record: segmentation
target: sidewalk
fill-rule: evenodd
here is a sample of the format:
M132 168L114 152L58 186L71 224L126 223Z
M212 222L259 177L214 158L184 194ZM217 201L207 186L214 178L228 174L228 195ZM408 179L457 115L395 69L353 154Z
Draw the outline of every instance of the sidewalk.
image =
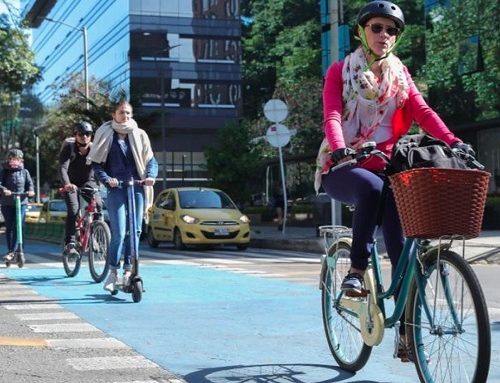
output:
M278 230L276 226L270 226L251 225L251 247L284 250L299 251L315 253L323 253L323 239L317 236L315 227L305 227L287 226L284 233ZM479 237L472 239L466 241L466 257L472 261L476 262L480 261L488 263L500 263L500 230L483 231ZM383 240L379 237L379 252L383 255L385 251L383 247Z

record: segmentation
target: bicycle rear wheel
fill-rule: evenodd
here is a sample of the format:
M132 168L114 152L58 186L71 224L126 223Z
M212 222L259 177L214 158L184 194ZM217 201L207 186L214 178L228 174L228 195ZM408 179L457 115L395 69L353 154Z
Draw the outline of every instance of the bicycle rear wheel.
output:
M99 283L103 281L107 275L109 267L107 259L108 257L108 252L111 236L109 228L105 222L99 221L94 221L92 224L89 245L89 267L91 275L94 281Z
M340 287L343 279L347 274L350 267L350 255L351 247L348 243L342 242L338 242L330 247L327 257L324 262L321 281L322 295L322 303L323 323L329 346L331 352L340 367L345 370L354 372L360 370L366 363L371 353L372 347L366 345L362 338L361 332L360 319L355 314L342 309L338 303L338 298L341 293Z
M407 329L411 329L410 344L414 356L416 368L421 382L430 383L447 382L451 383L470 382L480 383L486 382L489 370L491 347L491 334L486 304L480 284L470 265L457 253L447 250L441 250L438 263L438 253L436 249L422 257L425 298L420 297L415 280L410 290L406 314Z

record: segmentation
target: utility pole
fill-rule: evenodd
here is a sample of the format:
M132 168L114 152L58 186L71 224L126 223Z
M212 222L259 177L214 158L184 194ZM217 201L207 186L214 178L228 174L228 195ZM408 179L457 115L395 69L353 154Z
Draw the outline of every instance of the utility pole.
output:
M87 35L87 30L86 26L79 28L61 21L55 20L51 18L45 18L47 21L66 26L70 28L78 31L82 33L83 43L83 60L84 84L85 90L84 88L86 110L89 110L90 106L88 101L89 99L89 90L88 67L88 58Z

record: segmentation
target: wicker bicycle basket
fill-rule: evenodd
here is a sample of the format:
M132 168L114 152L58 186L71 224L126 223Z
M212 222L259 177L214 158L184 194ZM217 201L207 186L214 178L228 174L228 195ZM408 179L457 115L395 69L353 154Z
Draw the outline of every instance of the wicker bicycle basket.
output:
M440 168L420 168L400 172L390 177L391 183L404 233L406 237L434 239L447 235L461 235L467 238L477 237L480 233L490 174L484 171Z

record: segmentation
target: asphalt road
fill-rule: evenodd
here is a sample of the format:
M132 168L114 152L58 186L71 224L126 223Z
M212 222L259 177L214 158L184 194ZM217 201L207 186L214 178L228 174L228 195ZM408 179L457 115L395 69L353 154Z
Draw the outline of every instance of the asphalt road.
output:
M143 247L141 269L146 291L141 302L134 305L130 295L120 293L114 297L102 290L102 286L91 282L88 269L84 266L76 278L66 278L58 256L58 246L41 243L27 245L28 263L24 269L0 267L0 357L3 362L0 382L183 382L294 382L298 383L321 382L417 382L414 366L392 359L393 330L388 330L382 344L376 348L364 369L354 376L337 368L331 356L323 333L318 285L319 261L317 254L256 249L240 252L224 250L179 252L170 247L164 247L155 252ZM489 304L493 337L493 360L489 382L500 382L500 307L496 282L500 267L495 265L477 265L476 270L483 284ZM2 336L11 341L11 345L1 345ZM12 344L15 337L29 345Z

